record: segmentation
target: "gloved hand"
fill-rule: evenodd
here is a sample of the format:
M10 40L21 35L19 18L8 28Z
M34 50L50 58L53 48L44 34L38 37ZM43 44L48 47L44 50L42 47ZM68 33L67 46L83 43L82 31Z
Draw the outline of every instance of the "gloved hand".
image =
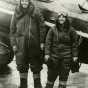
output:
M78 60L78 57L73 57L73 60L74 62Z
M44 43L42 43L40 45L42 51L44 48Z
M17 46L15 45L14 44L13 49L14 53L18 52L17 51Z
M71 69L72 73L79 72L80 66L80 64L78 60L78 57L73 57L73 61L71 65Z
M50 56L49 55L45 55L44 59L45 57L45 62L47 62L49 60Z

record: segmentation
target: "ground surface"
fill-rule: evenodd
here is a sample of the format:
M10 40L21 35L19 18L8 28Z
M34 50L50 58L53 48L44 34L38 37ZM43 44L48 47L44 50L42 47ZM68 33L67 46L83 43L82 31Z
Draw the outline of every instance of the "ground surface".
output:
M80 71L81 72L77 73L72 74L74 73L70 73L67 85L67 88L88 88L88 65L84 64L83 63L80 69ZM16 65L14 60L11 64L8 65L11 67L11 73L8 75L3 75L5 76L0 75L0 88L18 88L19 84L19 74L16 69ZM41 80L43 87L44 88L45 85L47 80L47 66L45 65L43 65L43 70L41 72ZM29 73L28 80L28 88L33 88L33 84L32 73L29 68L29 72L28 75ZM55 87L53 88L57 88L59 82L57 77L57 79L55 83Z

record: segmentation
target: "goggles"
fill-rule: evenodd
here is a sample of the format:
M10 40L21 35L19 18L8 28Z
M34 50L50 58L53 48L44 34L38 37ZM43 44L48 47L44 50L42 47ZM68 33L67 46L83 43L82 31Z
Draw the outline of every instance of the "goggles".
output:
M59 12L58 15L59 16L63 15L65 17L69 15L65 12Z
M20 0L21 3L21 1L26 2L30 2L30 0Z

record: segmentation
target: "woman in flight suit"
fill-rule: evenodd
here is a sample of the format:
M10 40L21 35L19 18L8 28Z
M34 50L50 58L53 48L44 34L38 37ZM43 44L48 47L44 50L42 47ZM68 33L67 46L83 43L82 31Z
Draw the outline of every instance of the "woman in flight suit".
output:
M75 31L73 27L71 26L69 21L68 18L67 14L64 12L60 12L62 13L59 13L57 18L56 21L56 26L50 29L48 33L46 38L45 51L45 60L47 64L48 68L48 74L46 88L53 88L54 84L55 81L58 75L59 75L59 84L58 88L66 88L66 85L69 74L71 67L72 62L77 60L77 52L78 54L77 47L77 36Z

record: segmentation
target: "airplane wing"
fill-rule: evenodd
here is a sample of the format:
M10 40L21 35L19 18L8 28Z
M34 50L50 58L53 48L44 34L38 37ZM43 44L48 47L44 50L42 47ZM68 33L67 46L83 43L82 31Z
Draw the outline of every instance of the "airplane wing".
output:
M82 13L79 7L79 3L83 8L85 8L87 7L87 5L84 7L84 5L80 4L79 1L80 0L63 0L65 1L61 0L53 0L53 2L48 3L37 1L39 0L35 0L32 2L36 5L34 6L41 8L46 19L50 19L49 18L54 21L55 17L54 19L53 15L57 17L57 15L60 11L64 11L68 13L69 17L74 18L72 21L72 25L78 30L82 30L84 32L88 33L88 13ZM14 11L13 11L18 2L16 2L13 0L15 2L12 2L12 0L5 0L6 2L7 4L8 2L9 8L7 5L7 8L5 2L4 4L6 8L2 8L3 6L2 2L4 1L2 0L0 2L0 13L2 13L0 16L1 18L0 19L2 19L1 22L2 20L1 24L3 22L8 26L10 22L11 16L12 15ZM44 23L50 26L54 26L53 24L46 22ZM3 21L3 15L5 19L5 16L7 20L4 19ZM7 10L8 9L10 10Z
M39 6L40 8L44 8L50 10L50 11L54 11L54 12L59 13L60 11L64 11L67 12L69 16L74 17L75 18L81 19L85 21L88 21L88 13L82 13L82 10L80 9L79 4L82 8L84 8L85 10L88 10L88 0L86 1L86 0L85 1L86 1L86 4L85 5L80 4L80 1L79 0L65 0L63 1L63 0L53 0L53 2L50 2L50 3L40 2L35 0L35 4L36 4L36 6ZM81 1L83 1L81 0ZM82 2L81 3L82 3Z
M46 11L44 10L45 16L45 18L49 19L47 18L52 17L54 16L51 16L53 14L55 16L57 16L57 15L60 11L64 11L68 13L69 17L71 17L72 21L72 26L76 28L77 30L77 34L83 37L84 37L88 38L88 13L84 11L87 11L88 9L88 0L87 1L85 0L86 1L86 5L84 2L85 1L81 2L79 2L83 0L64 0L65 1L61 0L52 0L54 1L50 3L40 2L36 1L38 2L35 1L36 6L38 6L43 9L45 9L46 9ZM53 27L51 26L56 26L47 22L45 22L47 25ZM51 18L53 19L55 18ZM80 31L81 29L81 33ZM54 14L53 13L54 11Z

